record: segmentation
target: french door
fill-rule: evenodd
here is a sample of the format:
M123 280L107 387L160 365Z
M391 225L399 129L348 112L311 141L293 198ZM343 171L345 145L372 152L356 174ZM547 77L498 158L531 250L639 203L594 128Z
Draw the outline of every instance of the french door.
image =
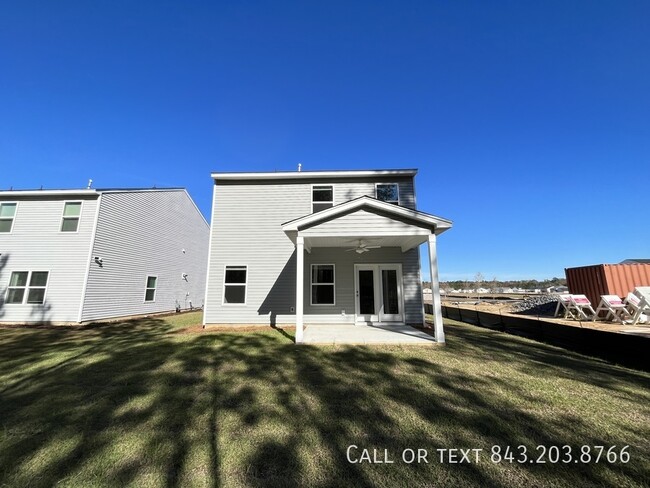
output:
M404 322L402 272L400 264L356 264L355 269L355 284L356 322Z

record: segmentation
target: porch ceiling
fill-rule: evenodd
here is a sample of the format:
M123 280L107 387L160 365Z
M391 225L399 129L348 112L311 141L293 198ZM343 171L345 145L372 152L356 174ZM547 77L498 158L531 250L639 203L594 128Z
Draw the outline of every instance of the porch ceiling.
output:
M360 239L366 246L395 247L400 247L403 253L428 241L428 234L419 235L397 236L372 236L357 234L355 235L339 236L304 236L305 249L310 252L311 248L326 247L331 247L352 248L358 246Z

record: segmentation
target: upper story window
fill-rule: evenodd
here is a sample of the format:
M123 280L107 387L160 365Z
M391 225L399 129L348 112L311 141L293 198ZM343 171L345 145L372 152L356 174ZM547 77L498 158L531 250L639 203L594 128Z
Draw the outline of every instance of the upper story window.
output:
M0 232L11 232L16 211L17 203L13 202L4 202L0 204Z
M79 221L81 212L82 202L65 202L63 215L62 219L61 230L63 232L76 232L78 229Z
M399 205L399 187L397 183L387 183L385 184L376 184L376 198L382 201Z
M333 185L312 185L312 212L314 213L331 207L334 205L333 198Z
M49 272L45 271L19 271L12 272L7 290L6 301L7 304L20 304L24 303L31 304L43 304L48 280Z

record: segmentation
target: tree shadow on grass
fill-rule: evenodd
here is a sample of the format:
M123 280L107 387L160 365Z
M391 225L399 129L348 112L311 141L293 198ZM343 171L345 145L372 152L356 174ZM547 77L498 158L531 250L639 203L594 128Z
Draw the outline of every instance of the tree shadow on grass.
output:
M164 320L151 318L83 329L0 329L0 415L3 435L0 439L0 485L85 484L89 479L115 485L181 486L191 484L273 486L328 486L527 485L642 484L650 479L648 463L649 376L522 339L464 327L449 327L447 348L295 347L288 333L171 334L173 327ZM453 465L433 461L436 447L485 448L495 445L600 445L635 445L635 463L537 466L477 464ZM536 391L549 376L573 381L577 389L611 391L613 402L640 417L637 431L629 420L621 419L620 425L597 425L598 415L580 410L582 403L568 404L564 410L546 404L553 393ZM389 465L349 464L345 452L350 445L389 450L397 463ZM398 461L404 448L425 448L432 452L427 465L409 465ZM553 415L544 415L549 408L555 408ZM575 394L583 402L585 393Z

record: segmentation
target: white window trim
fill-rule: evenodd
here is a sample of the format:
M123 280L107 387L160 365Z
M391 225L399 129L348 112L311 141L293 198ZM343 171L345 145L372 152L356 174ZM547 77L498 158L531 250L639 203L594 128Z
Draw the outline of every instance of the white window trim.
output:
M316 307L332 307L336 306L336 268L335 264L331 263L315 263L310 265L310 305ZM333 287L333 297L334 301L330 304L315 304L313 301L313 285L330 285L330 283L313 283L313 270L314 266L332 266L333 270L333 281L331 284Z
M83 212L84 207L83 200L64 200L63 205L60 222L59 229L59 233L70 234L75 234L79 232L79 228L81 224L81 219ZM79 215L78 217L64 217L65 211L65 207L67 203L80 203L81 205ZM65 218L71 219L72 218L78 218L78 223L76 231L63 231L63 223Z
M24 287L19 287L7 285L7 288L5 293L3 305L8 305L15 306L19 305L40 306L45 304L51 276L51 270L47 269L38 269L36 270L21 270L11 271L9 274L9 283L11 283L11 277L13 273L27 272L28 274L26 284ZM45 287L37 286L32 287L29 285L33 272L48 272L47 281ZM23 296L23 300L19 303L8 303L7 300L10 288L24 288L25 292ZM42 303L28 303L27 300L30 288L40 289L43 288L45 289Z
M397 189L397 196L398 194L397 205L401 207L399 183L393 182L386 182L384 183L375 183L375 197L378 201L379 200L377 194L377 187L381 185L395 185ZM393 201L387 201L381 200L379 201L383 201L387 203L393 203Z
M13 232L13 228L18 211L19 203L18 201L2 201L4 202L0 202L0 205L9 204L15 204L15 211L13 217L11 217L11 219L7 217L0 217L0 220L11 220L11 227L9 231L7 232L0 232L0 234L10 234Z
M314 203L331 203L333 207L334 205L334 185L332 184L311 184L311 213L314 213ZM331 202L325 201L318 202L314 202L313 195L315 187L331 187L332 191L332 198Z
M143 303L155 303L156 301L158 286L159 282L158 281L158 275L146 275L145 280L145 291L143 299ZM146 299L147 291L151 289L153 289L147 286L148 284L148 280L152 277L156 278L156 284L154 288L153 287L154 292L154 296L153 300L148 300Z
M239 307L246 306L247 304L248 281L249 275L249 265L224 265L223 273L222 288L222 306L229 307ZM242 286L245 288L244 299L244 303L225 303L225 296L226 286ZM245 283L240 283L226 284L226 272L227 268L238 269L246 269L246 279Z

